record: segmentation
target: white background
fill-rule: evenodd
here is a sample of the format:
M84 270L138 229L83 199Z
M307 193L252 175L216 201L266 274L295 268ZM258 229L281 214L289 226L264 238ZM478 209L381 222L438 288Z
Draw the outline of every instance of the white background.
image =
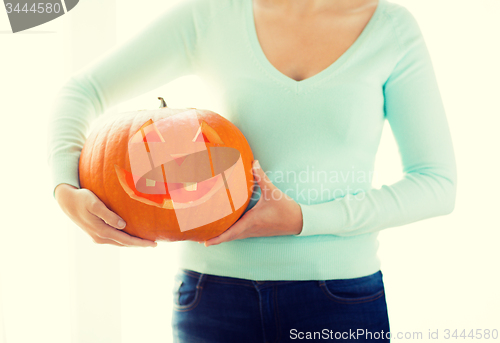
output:
M24 32L12 34L6 14L0 5L0 151L1 155L0 280L0 343L65 342L170 342L171 297L172 277L176 268L175 243L160 243L156 249L122 248L93 244L90 238L66 218L53 198L46 160L46 130L50 106L58 89L76 67L94 54L112 47L112 43L126 40L175 2L166 0L112 1L82 0L76 8L61 18ZM498 103L500 71L499 24L500 2L496 0L459 1L455 0L393 0L408 8L418 20L431 54L452 134L458 166L458 192L455 210L452 214L386 230L380 233L380 251L392 332L421 331L426 339L428 331L438 329L441 337L444 329L500 329L500 257L499 190L500 107ZM195 76L179 79L154 91L118 105L113 111L120 111L158 107L157 96L165 96L170 107L218 108L216 100L211 97L208 86ZM400 158L390 130L386 125L377 158L375 187L397 181L401 176ZM88 55L75 56L75 36L88 47ZM82 268L88 260L95 270ZM100 39L94 32L105 32ZM96 313L105 313L101 318L96 318Z

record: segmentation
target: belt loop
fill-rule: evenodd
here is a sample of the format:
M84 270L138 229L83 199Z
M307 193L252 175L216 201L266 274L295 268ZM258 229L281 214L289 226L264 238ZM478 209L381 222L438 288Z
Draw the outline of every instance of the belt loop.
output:
M205 283L206 277L208 275L201 273L200 274L199 278L196 288L198 289L202 289L203 287L204 281Z
M321 288L322 287L325 285L325 280L318 280L318 284Z

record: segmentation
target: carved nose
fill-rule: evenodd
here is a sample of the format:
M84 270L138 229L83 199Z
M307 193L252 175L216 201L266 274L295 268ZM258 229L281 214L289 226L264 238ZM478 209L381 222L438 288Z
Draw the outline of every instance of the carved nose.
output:
M179 166L183 163L185 159L188 154L186 153L182 154L170 154L171 156Z

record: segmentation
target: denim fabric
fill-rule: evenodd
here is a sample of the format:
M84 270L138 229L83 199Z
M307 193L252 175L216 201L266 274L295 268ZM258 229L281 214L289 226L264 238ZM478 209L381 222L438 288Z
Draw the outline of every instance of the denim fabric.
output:
M339 342L388 342L389 324L382 274L381 270L371 275L352 279L305 281L256 281L204 274L182 269L176 273L173 294L173 305L172 328L175 343L268 343L305 341L310 342L334 341Z

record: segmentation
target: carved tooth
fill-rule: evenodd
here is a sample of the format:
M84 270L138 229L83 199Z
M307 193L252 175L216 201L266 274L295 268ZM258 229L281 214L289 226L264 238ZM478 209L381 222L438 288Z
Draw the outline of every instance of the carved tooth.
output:
M183 183L183 188L187 191L196 191L197 189L197 182L186 182L188 183Z
M163 208L167 209L171 209L175 208L173 206L173 201L169 199L164 199L162 206Z

